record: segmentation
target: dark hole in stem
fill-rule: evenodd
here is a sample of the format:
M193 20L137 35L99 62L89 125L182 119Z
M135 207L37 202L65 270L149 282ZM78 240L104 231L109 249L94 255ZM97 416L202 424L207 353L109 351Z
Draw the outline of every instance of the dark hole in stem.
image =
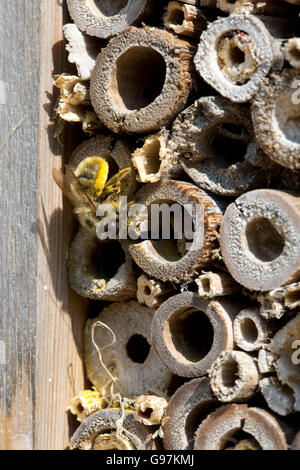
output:
M250 318L245 318L241 323L241 327L240 325L242 335L245 340L250 343L255 343L256 340L257 342L258 334L258 330L256 325L254 321Z
M235 65L236 67L244 63L245 59L245 54L238 46L230 48L230 59L234 67Z
M223 385L228 388L230 388L234 387L235 383L239 376L239 369L238 364L235 360L231 359L222 365L222 369L221 373Z
M87 268L89 274L95 278L104 279L107 281L116 275L121 265L125 263L126 259L125 254L120 243L115 240L111 240L103 242L96 243L96 244L91 254L90 263Z
M153 412L153 409L152 408L147 408L145 411L141 411L140 409L139 414L140 416L146 419L150 419Z
M78 413L81 414L84 410L83 406L79 403L78 402L77 409Z
M168 20L170 24L180 25L180 27L183 23L185 18L183 10L179 9L173 9L169 17L169 20Z
M147 296L150 296L151 294L151 290L149 286L145 286L144 290L144 294Z
M212 158L212 162L215 167L219 169L226 169L235 164L244 161L244 157L246 153L248 144L247 137L248 133L246 128L244 126L240 126L230 123L219 123L210 127L205 135L204 146L206 154Z
M209 401L207 402L201 403L193 408L193 409L189 414L186 420L185 429L186 435L188 442L188 446L187 450L193 450L194 444L194 436L196 431L204 419L210 414L217 409L218 405L217 405L216 401Z
M249 249L256 258L263 262L271 262L280 256L283 251L285 244L283 238L269 219L263 217L259 217L248 223L246 229L246 237Z
M127 353L129 358L134 362L142 364L145 362L149 354L150 350L150 346L147 340L144 336L138 334L134 334L129 340L126 347Z
M136 46L131 48L119 57L116 64L115 76L112 76L112 91L118 105L125 110L138 110L146 107L152 103L161 93L165 84L166 72L166 64L162 55L151 47Z
M182 309L174 313L169 320L169 326L172 342L175 350L182 354L188 361L196 363L202 360L209 352L212 346L214 337L214 331L210 321L206 314L191 308L189 309Z
M261 447L256 439L250 434L240 429L236 430L233 430L232 433L227 434L226 437L223 438L221 443L220 450L226 450L226 449L234 447L242 441L245 440L251 441L252 444L259 449L261 449Z
M160 256L170 262L175 262L179 260L184 256L191 245L192 244L195 230L192 215L181 204L175 201L162 200L158 200L148 208L148 233L147 238L152 241L153 247Z

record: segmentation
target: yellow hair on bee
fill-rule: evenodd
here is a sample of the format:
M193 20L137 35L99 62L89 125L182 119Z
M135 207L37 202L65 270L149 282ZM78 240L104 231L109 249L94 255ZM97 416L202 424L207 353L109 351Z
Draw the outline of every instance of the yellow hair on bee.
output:
M94 183L94 190L97 197L100 197L106 184L109 172L109 166L106 160L101 159L102 161L100 164L96 179Z
M91 191L91 196L97 199L100 197L106 184L108 178L109 170L109 165L107 161L103 158L98 156L92 156L84 159L78 166L75 172L76 175L79 179L84 188Z

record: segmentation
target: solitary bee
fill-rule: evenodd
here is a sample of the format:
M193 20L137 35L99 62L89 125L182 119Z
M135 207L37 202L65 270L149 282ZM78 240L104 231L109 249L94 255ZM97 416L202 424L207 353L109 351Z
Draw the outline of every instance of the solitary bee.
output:
M110 203L115 209L118 214L119 210L118 196L122 191L122 181L131 173L131 168L126 168L120 171L109 179L109 165L106 160L98 156L92 156L83 160L74 172L70 165L66 165L66 170L65 175L61 170L53 169L53 176L56 183L74 206L74 211L78 216L81 224L90 230L96 230L99 219L96 215L98 205L105 203Z

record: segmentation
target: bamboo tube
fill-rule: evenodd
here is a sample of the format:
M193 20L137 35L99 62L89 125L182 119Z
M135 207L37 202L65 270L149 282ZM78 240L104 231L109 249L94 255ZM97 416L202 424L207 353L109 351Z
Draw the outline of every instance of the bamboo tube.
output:
M250 189L264 186L266 182L266 172L256 165L258 148L253 147L255 140L251 114L245 106L234 104L221 97L205 97L200 99L178 116L173 126L170 147L180 158L180 164L193 181L202 188L215 194L227 196L237 196Z
M257 391L259 379L259 374L256 366L251 356L244 352L238 351L223 351L210 368L209 373L211 387L218 400L222 402L245 401L251 398Z
M179 176L183 171L178 161L178 159L168 147L168 131L163 130L157 134L150 136L146 138L142 147L137 149L133 154L132 159L134 166L137 170L138 174L138 180L144 183L154 183L159 181L163 178L170 178Z
M273 190L262 189L250 192L240 197L226 209L222 225L220 238L221 250L226 266L235 280L249 289L257 291L268 291L298 280L300 276L300 218L298 198L287 193Z
M201 10L195 6L184 3L181 3L177 1L170 1L167 6L167 10L164 16L164 24L167 29L171 29L173 31L177 34L190 37L200 37L203 31L207 26L207 21Z
M266 154L275 162L287 168L296 169L300 169L300 153L299 122L300 113L299 94L299 78L295 70L286 69L280 74L275 74L265 81L254 101L252 108L252 115L256 137L259 144Z
M258 408L251 408L246 405L238 405L232 404L220 408L208 416L208 417L199 427L196 433L195 444L195 450L223 450L231 446L232 442L230 438L234 436L239 430L247 433L256 441L259 446L260 450L287 450L288 446L286 440L285 435L278 422L273 416L266 411Z
M89 231L82 227L77 234L71 245L68 255L68 276L71 287L80 295L87 298L95 300L122 301L135 298L137 290L136 277L133 267L132 259L129 255L127 248L117 240L107 241L100 241L95 233Z
M163 281L172 281L176 282L187 281L197 274L198 270L210 263L217 246L217 231L222 218L222 211L213 199L200 189L188 183L172 180L165 180L161 182L144 186L135 196L136 204L142 204L151 214L152 222L155 226L153 211L165 210L169 212L173 206L175 224L180 224L179 229L183 231L181 235L178 231L177 236L183 239L173 239L166 236L162 237L159 233L153 235L152 239L141 241L141 235L139 231L139 216L132 217L129 226L136 235L136 240L128 240L130 254L141 269L150 276ZM194 233L190 233L181 222L184 215L187 222L193 222ZM170 217L163 217L163 226L167 231L171 222ZM194 208L189 213L185 213L185 207ZM160 207L163 202L164 206Z
M184 108L192 86L191 75L192 56L193 46L165 31L153 28L139 28L131 27L125 32L111 39L107 47L102 50L97 59L91 79L91 100L99 119L109 128L115 132L140 133L149 133L170 125L176 115Z
M196 68L204 80L213 87L223 96L234 102L246 102L253 98L258 91L264 79L272 69L281 69L283 65L283 55L281 49L281 40L289 36L294 27L282 18L277 20L272 17L259 18L246 12L239 14L233 14L226 18L222 18L215 21L208 26L207 30L203 32L195 59Z
M261 316L258 308L253 307L244 309L240 312L234 320L233 328L234 334L234 341L239 348L247 352L257 351L267 344L273 331L267 322Z
M134 414L135 420L136 420L147 426L161 425L164 413L166 408L168 404L167 400L161 397L148 395L143 395L138 397L134 405L135 410Z
M161 282L155 279L150 278L143 274L138 278L137 283L138 288L137 293L137 299L141 304L145 304L150 308L158 308L170 295L174 294L175 291L171 284Z
M72 0L67 0L69 12L72 18L80 30L91 36L95 36L101 38L108 38L117 34L125 30L132 25L159 15L161 5L159 1L153 0Z
M202 274L195 279L198 289L198 293L200 297L209 298L228 296L238 292L239 291L239 287L233 280L231 276L226 273L221 272L217 273L213 272L208 272Z
M154 347L164 364L175 374L185 377L199 377L205 375L222 352L233 348L233 341L232 320L238 311L239 307L231 302L221 301L207 301L192 292L186 292L171 297L159 307L155 314L152 325L152 341Z
M122 433L118 427L118 422L122 415L121 410L115 409L104 409L93 414L86 419L84 421L72 436L70 444L70 450L151 450L155 448L151 435L145 426L134 420L133 412L125 411L125 415L122 421Z
M98 318L87 320L84 335L84 358L88 377L99 392L112 381L111 376L115 378L117 391L123 396L133 398L152 392L153 393L165 394L171 381L171 374L162 362L151 344L151 327L154 311L148 307L142 306L137 301L114 303L102 310ZM99 349L101 354L102 364L99 358ZM111 375L107 373L108 368ZM115 334L115 343L113 341Z
M281 416L286 416L294 412L295 399L293 393L292 389L285 385L281 384L277 377L266 377L259 382L259 388L267 403L269 408Z
M162 427L163 435L163 442L165 450L188 450L193 449L194 443L194 433L203 420L214 410L218 407L218 403L211 390L208 377L198 379L194 379L181 386L175 393L170 400L165 412L165 422Z

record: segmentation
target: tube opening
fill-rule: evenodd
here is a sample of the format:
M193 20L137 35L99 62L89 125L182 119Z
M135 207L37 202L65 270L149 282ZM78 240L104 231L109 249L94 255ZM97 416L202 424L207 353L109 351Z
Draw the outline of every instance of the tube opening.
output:
M255 43L251 37L246 32L240 31L232 31L220 37L217 47L218 57L218 65L224 76L233 83L237 85L243 85L248 82L257 70L259 65L258 60L255 53L256 47Z
M131 48L120 56L117 60L111 82L111 89L115 102L124 110L130 111L143 109L152 103L161 93L165 84L166 74L166 64L162 55L154 49L150 47L136 46Z
M201 283L202 289L204 293L210 293L211 289L211 284L209 278L203 278L202 280L201 278Z
M108 0L87 0L87 4L90 9L95 15L100 16L98 15L103 16L110 17L115 15L119 13L122 9L126 7L129 1L130 0L112 0L114 1Z
M244 339L249 343L254 343L257 341L259 333L256 325L254 321L250 318L246 318L241 321L240 326L241 332Z
M183 23L185 19L184 11L183 10L178 8L175 8L170 11L167 20L167 22L170 26L170 24L178 26L182 26Z
M142 148L136 151L133 157L133 162L135 166L138 170L140 178L142 182L156 182L159 178L159 173L161 166L161 158L160 160L161 146L160 137L151 137L153 138L148 138Z
M151 240L153 249L163 258L169 262L176 262L186 255L189 245L193 240L195 229L192 217L188 210L176 201L164 200L157 200L148 208L148 238Z
M146 419L150 419L153 412L153 410L150 406L149 408L146 408L143 412L140 408L138 411L138 416L140 416L142 418Z
M282 254L285 244L283 238L269 219L263 217L259 217L248 223L246 229L246 238L250 252L259 260L263 262L272 262Z
M214 331L209 319L205 313L191 308L183 308L173 313L168 322L166 340L168 347L173 355L178 356L185 361L195 363L200 361L210 352L214 338Z
M134 334L129 340L126 347L128 357L134 362L137 363L143 364L146 360L149 354L150 350L150 346L147 340L144 336L138 334Z
M210 126L204 137L204 147L208 155L211 155L212 161L215 167L221 169L226 169L235 164L244 161L244 157L247 151L248 144L247 140L248 130L243 126L227 122L223 123L220 123Z
M152 293L152 292L149 286L146 285L144 288L144 293L146 296L150 296Z
M113 432L108 429L105 433L99 434L94 441L93 450L103 450L107 451L112 450L129 450L134 449L133 445L123 436L117 435L117 433Z
M245 54L239 47L235 46L230 48L230 60L233 66L237 67L245 62Z
M213 412L217 409L218 406L215 401L210 401L201 403L194 407L187 417L185 427L185 431L188 442L187 450L194 450L194 437L195 433L202 422L205 419Z
M239 377L239 365L233 358L222 364L221 377L221 378L223 385L227 388L233 388L236 382Z
M250 434L246 432L241 429L236 429L227 434L222 438L219 450L261 450L261 447L257 440Z
M92 277L96 279L103 279L108 282L112 278L116 275L119 269L126 261L126 257L121 245L118 241L114 240L105 241L100 243L97 239L94 247L92 249L89 258L86 262L84 267L84 271Z

